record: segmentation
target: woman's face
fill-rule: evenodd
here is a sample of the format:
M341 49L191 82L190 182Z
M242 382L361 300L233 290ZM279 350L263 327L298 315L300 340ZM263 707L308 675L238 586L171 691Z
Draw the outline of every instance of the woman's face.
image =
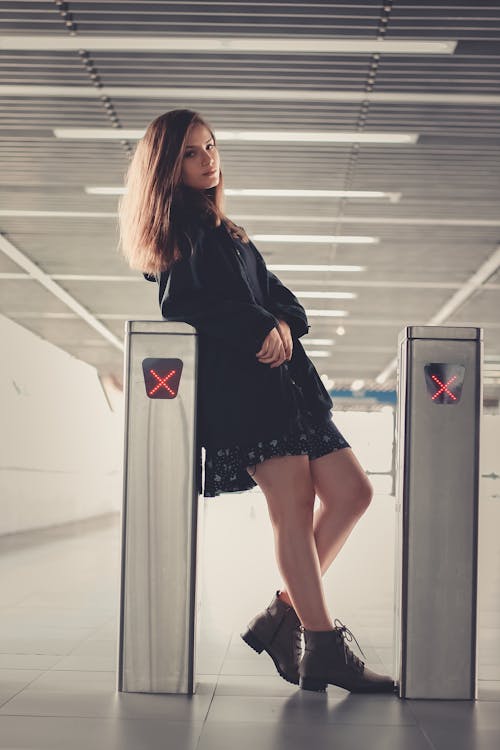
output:
M204 190L214 187L219 183L220 175L220 159L212 137L206 126L196 123L190 129L188 134L187 145L184 151L182 163L182 182L193 189Z

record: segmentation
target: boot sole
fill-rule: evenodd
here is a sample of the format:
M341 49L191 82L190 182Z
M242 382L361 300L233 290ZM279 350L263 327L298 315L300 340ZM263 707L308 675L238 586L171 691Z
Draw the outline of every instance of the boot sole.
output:
M371 693L382 694L394 693L398 688L394 685L381 688L377 686L357 687L350 688L343 685L338 685L335 683L326 682L323 680L317 678L307 677L301 677L299 682L301 689L320 692L326 692L327 685L331 684L339 687L352 693L367 694Z
M299 684L299 679L295 680L290 679L282 670L272 653L269 652L265 646L255 635L251 630L247 630L245 633L241 633L240 635L244 642L259 654L265 650L267 654L271 657L280 676L289 683L297 685Z

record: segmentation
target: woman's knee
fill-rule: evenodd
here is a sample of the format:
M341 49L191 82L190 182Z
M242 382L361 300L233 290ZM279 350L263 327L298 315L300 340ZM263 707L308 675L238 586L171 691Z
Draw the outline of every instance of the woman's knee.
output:
M332 452L318 459L311 461L311 474L315 489L322 505L326 509L350 511L353 515L358 516L365 512L370 504L373 497L373 486L350 447L340 451Z
M359 484L357 489L353 494L353 501L358 507L361 513L365 512L369 506L373 497L374 489L372 484L366 475L361 475L359 479Z

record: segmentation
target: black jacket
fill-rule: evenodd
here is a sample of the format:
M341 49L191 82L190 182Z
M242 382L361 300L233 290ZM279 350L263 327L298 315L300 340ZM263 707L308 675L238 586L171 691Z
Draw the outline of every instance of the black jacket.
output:
M194 251L191 257L183 257L159 277L143 274L147 280L158 282L160 311L165 320L185 322L193 326L198 332L198 367L197 424L198 444L207 448L232 447L280 437L287 429L302 427L301 416L306 409L321 422L329 418L333 403L312 363L306 355L299 339L309 331L305 310L291 291L268 269L262 256L252 242L247 243L233 238L223 223L214 229L200 224L193 236ZM284 319L290 326L293 343L292 359L277 367L259 362L256 355L269 331L278 325L278 318Z

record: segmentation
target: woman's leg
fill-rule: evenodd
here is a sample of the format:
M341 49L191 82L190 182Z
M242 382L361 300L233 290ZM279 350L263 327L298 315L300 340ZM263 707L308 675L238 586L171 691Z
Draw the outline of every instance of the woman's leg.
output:
M274 535L277 564L286 585L295 610L305 629L312 630L333 630L332 621L327 609L321 578L321 572L313 530L313 512L315 497L315 492L307 455L274 457L257 464L253 478L261 488L266 498Z
M315 493L320 501L320 506L314 514L313 525L315 541L322 577L336 557L359 519L369 505L373 494L373 487L351 448L344 448L310 461L310 470ZM282 589L279 598L290 604L293 604L287 591Z

